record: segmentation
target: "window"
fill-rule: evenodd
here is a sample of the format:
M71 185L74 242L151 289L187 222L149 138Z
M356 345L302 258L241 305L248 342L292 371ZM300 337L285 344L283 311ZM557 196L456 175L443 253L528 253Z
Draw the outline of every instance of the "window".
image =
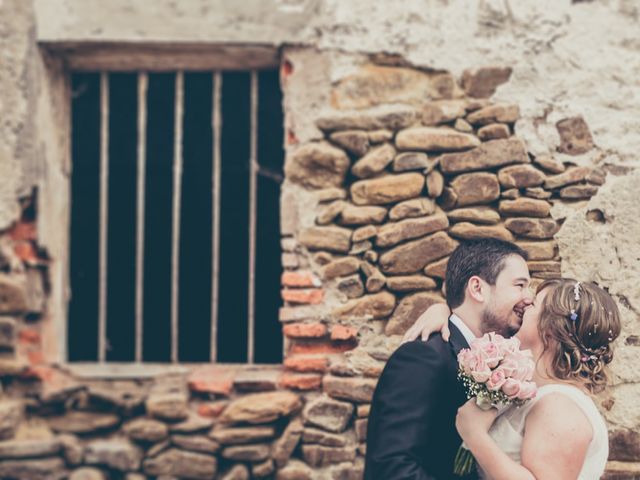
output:
M71 288L67 332L67 357L70 362L127 362L176 363L180 362L279 363L282 357L282 337L277 313L280 303L279 196L283 162L283 115L277 70L242 72L77 72L72 74L71 135L71 209L69 278Z

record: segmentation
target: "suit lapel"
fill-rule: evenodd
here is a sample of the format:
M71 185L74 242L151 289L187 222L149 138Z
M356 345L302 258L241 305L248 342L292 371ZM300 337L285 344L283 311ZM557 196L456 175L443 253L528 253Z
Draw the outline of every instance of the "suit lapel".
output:
M469 348L469 345L462 333L453 323L454 322L449 321L448 326L449 324L450 334L449 342L454 353L456 357L460 350L464 348Z
M456 366L456 372L458 368L457 356L461 349L465 348L469 348L469 345L463 334L453 322L449 321L450 336L449 343ZM456 380L454 389L456 390L460 405L466 401L466 393L461 382L457 381Z

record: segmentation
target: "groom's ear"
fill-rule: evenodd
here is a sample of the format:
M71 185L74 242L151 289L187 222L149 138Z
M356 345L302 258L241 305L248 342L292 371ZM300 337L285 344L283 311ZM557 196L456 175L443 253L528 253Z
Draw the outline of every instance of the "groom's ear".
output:
M470 298L477 302L482 303L485 301L483 289L484 283L482 279L478 276L473 276L468 279L466 293Z

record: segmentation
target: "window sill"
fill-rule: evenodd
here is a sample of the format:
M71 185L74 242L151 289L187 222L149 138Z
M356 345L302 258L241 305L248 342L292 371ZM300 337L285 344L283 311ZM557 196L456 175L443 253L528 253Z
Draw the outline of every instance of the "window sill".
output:
M104 364L92 363L66 363L60 367L78 379L142 379L171 374L179 374L186 375L200 368L211 367L238 372L279 372L283 369L281 364L228 364L206 363L186 363L176 364L154 363L108 363Z

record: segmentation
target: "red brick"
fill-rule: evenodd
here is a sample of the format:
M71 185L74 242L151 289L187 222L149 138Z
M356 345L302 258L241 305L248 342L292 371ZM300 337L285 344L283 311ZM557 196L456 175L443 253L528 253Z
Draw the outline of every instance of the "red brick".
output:
M336 354L343 353L356 347L355 344L351 342L303 342L305 343L297 342L292 345L289 353L292 355L317 354Z
M322 373L326 371L328 367L328 361L326 357L322 356L323 357L314 356L310 357L306 356L297 356L295 357L290 357L285 359L284 366L288 369L298 372L318 372Z
M283 326L283 331L284 335L291 338L320 338L327 335L327 326L321 323L294 323Z
M30 328L24 328L18 333L19 342L27 344L34 344L39 345L41 342L41 338L40 334L37 330Z
M35 241L37 238L37 233L36 226L35 222L17 222L11 229L8 233L11 239L15 241Z
M317 315L309 312L309 307L305 306L300 306L296 307L281 307L279 310L279 316L278 314L279 321L284 323L305 320L313 318L317 316Z
M309 271L286 271L282 273L281 281L281 285L289 287L316 287L320 285L320 281Z
M217 402L204 403L199 405L197 411L199 416L210 418L217 418L224 410L229 403L226 401L215 401Z
M50 367L42 365L29 367L20 377L27 378L31 378L38 379L44 381L52 381L56 375L56 373L54 369Z
M34 246L31 242L27 241L20 241L14 244L14 251L17 257L23 261L30 264L37 264L40 260L37 252Z
M323 289L285 289L281 292L283 300L290 303L303 304L318 304L322 302L323 298Z
M295 145L299 143L299 141L294 131L290 129L287 129L287 144L290 145Z
M358 329L354 327L350 327L341 325L334 325L331 330L331 340L352 340L356 338L358 331Z
M280 387L298 390L315 390L320 388L322 384L322 375L300 374L286 374L286 373L281 376L280 383Z
M204 393L211 393L229 396L233 388L233 384L235 371L227 368L223 368L215 366L207 366L196 369L192 372L188 379L188 383L189 387L192 391Z
M284 60L281 65L281 75L285 78L289 76L293 73L294 68L292 63L288 60Z
M27 357L30 365L43 365L45 362L44 353L40 350L32 350L27 353Z

